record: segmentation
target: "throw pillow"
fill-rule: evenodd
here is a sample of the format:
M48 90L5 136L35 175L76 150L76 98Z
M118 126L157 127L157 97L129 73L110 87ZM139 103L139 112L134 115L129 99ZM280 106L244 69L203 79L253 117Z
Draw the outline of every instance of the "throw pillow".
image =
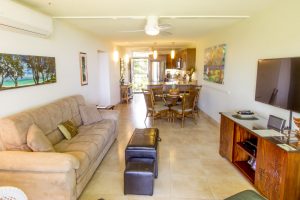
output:
M33 124L32 124L29 129L27 135L27 145L35 152L55 152L55 151L52 144L51 143L40 128L37 125Z
M98 122L102 120L102 117L100 113L95 105L89 105L87 106L80 106L79 108L81 117L84 125L87 125Z
M69 140L73 137L78 134L78 129L72 122L68 120L68 121L62 123L58 125L59 130L60 130L67 140Z

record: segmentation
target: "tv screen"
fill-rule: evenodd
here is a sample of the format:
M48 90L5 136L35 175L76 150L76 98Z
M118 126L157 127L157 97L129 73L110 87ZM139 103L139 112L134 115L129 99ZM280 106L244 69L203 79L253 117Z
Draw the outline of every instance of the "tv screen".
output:
M300 112L300 57L293 58L287 58L267 59L263 59L258 61L257 77L256 88L255 100L264 103L289 110Z

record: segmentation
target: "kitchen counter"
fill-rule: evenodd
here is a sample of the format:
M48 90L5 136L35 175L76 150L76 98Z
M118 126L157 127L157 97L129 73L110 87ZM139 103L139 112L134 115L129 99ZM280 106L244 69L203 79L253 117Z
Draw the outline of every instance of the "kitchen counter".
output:
M149 81L148 86L153 86L168 85L185 85L183 86L197 85L197 81L187 82L189 81L174 81L170 82L150 82Z
M173 82L149 82L147 86L148 90L149 89L160 87L163 87L164 92L168 92L173 86L174 84L177 89L178 87L181 92L187 91L197 86L197 81L188 82L184 81L175 81Z

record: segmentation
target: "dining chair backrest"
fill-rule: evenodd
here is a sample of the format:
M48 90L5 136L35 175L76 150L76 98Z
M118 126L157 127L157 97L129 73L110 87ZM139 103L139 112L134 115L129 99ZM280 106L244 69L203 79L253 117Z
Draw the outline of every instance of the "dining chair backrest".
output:
M184 94L182 100L182 110L194 109L195 103L195 99L197 98L197 94L196 92L192 92L188 94Z
M153 109L154 105L152 91L150 90L143 90L143 93L147 109L147 110L152 109Z
M151 89L152 90L153 98L154 96L154 101L162 101L163 99L163 86L158 86L160 87L156 87Z

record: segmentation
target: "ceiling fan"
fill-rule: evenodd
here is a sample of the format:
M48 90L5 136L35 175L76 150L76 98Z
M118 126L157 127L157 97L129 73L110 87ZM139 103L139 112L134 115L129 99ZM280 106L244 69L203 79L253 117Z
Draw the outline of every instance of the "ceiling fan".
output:
M169 29L171 29L171 25L169 24L159 24L158 19L160 19L156 16L148 16L146 19L147 21L145 26L144 29L133 30L129 30L121 31L119 32L125 32L129 33L134 32L144 32L148 35L153 36L155 36L159 34L166 35L172 35L172 33L167 31Z

